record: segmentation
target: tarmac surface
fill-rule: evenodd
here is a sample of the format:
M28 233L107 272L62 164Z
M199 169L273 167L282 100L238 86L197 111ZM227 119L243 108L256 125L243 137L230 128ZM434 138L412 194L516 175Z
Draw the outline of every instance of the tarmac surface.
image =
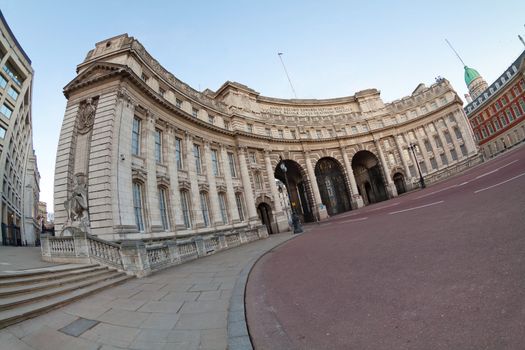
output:
M525 349L525 147L521 146L443 182L393 199L335 216L317 225L309 226L305 234L273 250L258 261L249 276L246 293L246 308L249 332L255 349L375 349Z

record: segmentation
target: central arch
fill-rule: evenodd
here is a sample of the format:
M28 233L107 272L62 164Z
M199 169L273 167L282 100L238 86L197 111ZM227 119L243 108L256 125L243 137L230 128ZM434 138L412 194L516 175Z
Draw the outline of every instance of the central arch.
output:
M330 157L323 157L316 164L315 173L322 202L326 207L329 215L333 215L347 211L351 209L348 194L349 194L342 166L338 161Z
M365 204L370 204L386 200L388 199L383 173L376 156L371 151L361 150L354 155L352 159L352 167L359 193L363 198Z
M312 210L314 202L310 184L308 182L308 178L303 168L296 162L288 159L287 159L286 160L282 160L278 163L274 174L275 178L281 181L286 186L290 199L290 205L292 206L292 210L296 212L302 222L311 222L316 221ZM281 168L280 164L284 164L287 170L285 175L284 171Z

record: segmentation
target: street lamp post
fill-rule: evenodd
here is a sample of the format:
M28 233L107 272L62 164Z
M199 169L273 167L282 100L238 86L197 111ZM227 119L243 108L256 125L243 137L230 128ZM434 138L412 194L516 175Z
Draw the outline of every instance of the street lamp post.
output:
M281 156L280 158L280 168L283 172L284 173L285 181L288 197L292 212L292 218L293 232L294 234L303 232L299 217L296 212L291 200L290 193L290 189L287 177L287 168Z
M412 152L414 156L414 160L416 164L419 173L420 179L420 184L422 189L426 188L425 182L418 162L417 159L415 151L416 147L416 144L411 143L408 147Z

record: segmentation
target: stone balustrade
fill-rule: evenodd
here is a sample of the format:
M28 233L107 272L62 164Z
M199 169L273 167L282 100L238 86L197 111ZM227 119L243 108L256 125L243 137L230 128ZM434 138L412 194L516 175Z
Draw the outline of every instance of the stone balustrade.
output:
M127 240L120 243L109 242L77 230L73 230L73 235L69 237L55 237L44 234L41 237L41 245L42 259L49 262L74 263L96 263L114 268L139 277L144 277L156 271L192 260L259 239L266 238L268 234L265 226L261 225L256 227L217 232L204 235L199 235L184 239L174 239L161 241L149 244L140 240Z

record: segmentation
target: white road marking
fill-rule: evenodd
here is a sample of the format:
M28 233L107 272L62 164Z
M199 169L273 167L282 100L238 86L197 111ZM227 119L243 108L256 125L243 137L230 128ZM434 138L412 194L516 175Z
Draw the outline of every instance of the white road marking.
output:
M444 202L443 200L441 201L435 202L419 206L402 210L391 212L388 214L391 215L404 212L410 211L435 205L443 203Z
M475 194L489 189L493 188L511 181L516 179L520 177L525 175L525 173L522 173L518 175L504 181L498 183L491 186L474 191Z
M352 219L339 222L341 223L346 223L358 221L362 221L368 219L368 217L364 217L362 218Z
M478 179L491 174L500 170L518 161L519 160L515 160L502 166L486 173L480 175L475 178L476 179Z
M368 212L380 210L386 208L398 205L401 203L393 203L393 204L385 206L379 207L380 208L375 208L367 211L370 211Z
M422 195L418 197L416 197L416 199L420 199L437 193L456 187L456 185L452 185L439 190Z
M462 183L455 186L455 187L459 187L469 183L469 181L466 181Z

